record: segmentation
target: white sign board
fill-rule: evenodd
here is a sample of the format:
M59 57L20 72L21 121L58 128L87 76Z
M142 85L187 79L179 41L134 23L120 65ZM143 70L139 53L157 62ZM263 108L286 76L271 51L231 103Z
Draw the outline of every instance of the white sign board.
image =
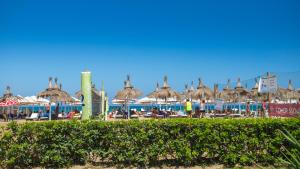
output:
M276 92L278 87L277 82L277 78L276 76L272 76L270 77L264 77L260 78L259 82L259 86L258 91L260 93L274 93Z

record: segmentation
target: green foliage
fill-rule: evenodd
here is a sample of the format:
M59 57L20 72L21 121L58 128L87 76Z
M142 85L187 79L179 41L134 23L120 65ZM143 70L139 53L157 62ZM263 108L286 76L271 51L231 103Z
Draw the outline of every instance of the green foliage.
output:
M287 139L289 143L290 143L295 147L290 147L293 149L289 150L285 147L283 148L284 150L283 154L285 158L284 159L280 158L278 159L281 161L285 164L287 164L290 168L299 169L300 169L300 144L299 139L297 140L289 131L285 130L284 131L279 130L280 133Z
M24 168L28 168L37 166L49 168L62 168L77 164L84 164L87 162L110 162L117 165L122 165L147 166L170 161L179 165L204 165L211 162L232 166L236 165L269 164L277 163L279 157L284 158L284 154L281 153L282 146L293 153L295 147L284 138L284 135L278 131L285 129L291 133L297 141L300 139L300 119L170 119L166 120L126 121L113 122L93 121L58 121L18 124L12 123L0 131L0 168L12 168L17 167Z

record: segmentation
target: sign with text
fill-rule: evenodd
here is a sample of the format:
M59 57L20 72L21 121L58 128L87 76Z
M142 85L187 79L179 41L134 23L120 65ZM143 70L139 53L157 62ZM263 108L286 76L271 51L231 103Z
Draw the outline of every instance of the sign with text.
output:
M269 116L272 117L296 117L300 110L300 104L282 104L270 103L269 106Z
M260 78L259 82L259 86L258 91L260 93L266 93L271 92L269 93L274 93L276 92L278 87L277 82L277 78L276 76L273 76L269 77L264 77Z

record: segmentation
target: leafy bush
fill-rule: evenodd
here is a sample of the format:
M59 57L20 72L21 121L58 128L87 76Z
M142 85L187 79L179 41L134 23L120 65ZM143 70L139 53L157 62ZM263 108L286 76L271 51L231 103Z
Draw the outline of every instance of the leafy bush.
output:
M279 131L285 129L288 131L298 140L300 139L300 119L170 119L168 120L126 121L113 122L91 121L57 121L19 124L13 123L9 124L6 128L0 131L0 165L4 168L12 168L16 167L25 168L37 166L52 168L60 168L76 164L84 164L87 162L110 162L117 165L149 166L163 162L174 162L179 165L200 165L213 162L228 165L250 165L258 163L263 164L273 164L277 162L279 157L285 158L281 151L284 147L290 150L292 146Z
M280 130L281 134L294 146L294 150L293 148L292 151L289 150L284 147L284 151L283 154L285 158L286 159L279 158L283 163L288 165L290 168L299 169L300 169L300 143L299 139L297 140L291 133L286 130L284 130L284 132Z

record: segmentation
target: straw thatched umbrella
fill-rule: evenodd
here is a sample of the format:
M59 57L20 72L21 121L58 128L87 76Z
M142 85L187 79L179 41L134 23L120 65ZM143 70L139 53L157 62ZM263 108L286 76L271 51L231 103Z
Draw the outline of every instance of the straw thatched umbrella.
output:
M15 101L19 101L17 100L22 99L22 97L18 96L14 96L12 92L11 93L11 89L10 86L7 86L5 91L3 95L3 97L1 97L0 102L3 101L11 100Z
M131 85L130 77L131 76L127 75L127 79L124 83L124 89L118 92L117 93L115 97L115 98L119 99L123 99L127 100L136 99L142 95L142 92L140 90L136 89Z
M156 84L156 89L152 92L150 94L149 93L147 97L150 98L155 98L156 102L157 105L157 100L158 102L160 88L159 87L159 83Z
M139 90L134 88L131 83L130 77L131 76L127 75L127 79L124 83L124 87L123 90L117 92L117 93L115 97L115 99L123 100L125 101L125 105L127 108L128 114L128 118L130 118L130 111L129 111L127 106L128 102L134 99L136 99L142 95L142 92Z
M225 87L224 87L222 92L220 92L219 96L221 99L225 99L224 100L229 102L232 101L234 95L234 91L231 89L230 84L231 83L229 78Z
M295 99L299 99L299 94L294 88L292 84L292 82L290 79L289 82L288 88L284 89L286 88L279 88L276 94L277 94L276 96L280 98L282 100L289 101L287 100Z
M257 79L255 79L255 84L253 88L252 88L250 92L253 99L257 98L259 94L258 90L259 86Z
M202 78L197 79L199 80L199 84L196 91L194 92L193 97L196 99L202 99L200 100L204 99L207 100L212 98L213 96L213 92L208 87L204 85L201 79Z
M52 77L50 77L49 80L48 88L44 91L40 92L37 96L37 97L49 99L50 102L73 102L74 100L68 93L64 91L60 88L58 87L57 78L55 78L55 84L53 88L52 85Z
M238 78L237 85L235 88L234 93L235 101L240 101L246 99L249 95L250 94L247 90L247 89L243 87L241 83L240 78Z
M100 101L100 96L101 98L100 93L101 92L97 89L96 88L95 84L93 84L91 89L92 91L92 98L93 102L95 102L99 103ZM80 99L82 97L82 93L81 90L75 93L76 98Z
M182 92L182 96L186 99L190 99L192 101L194 97L195 92L194 85L193 86L194 82L192 80L191 85L189 89L187 84L185 85L185 89L183 93Z
M166 75L164 78L164 82L162 87L161 88L157 93L158 98L166 100L165 101L165 103L167 103L167 99L170 98L176 98L176 100L180 100L181 96L180 94L173 90L171 88L168 84L167 77Z

